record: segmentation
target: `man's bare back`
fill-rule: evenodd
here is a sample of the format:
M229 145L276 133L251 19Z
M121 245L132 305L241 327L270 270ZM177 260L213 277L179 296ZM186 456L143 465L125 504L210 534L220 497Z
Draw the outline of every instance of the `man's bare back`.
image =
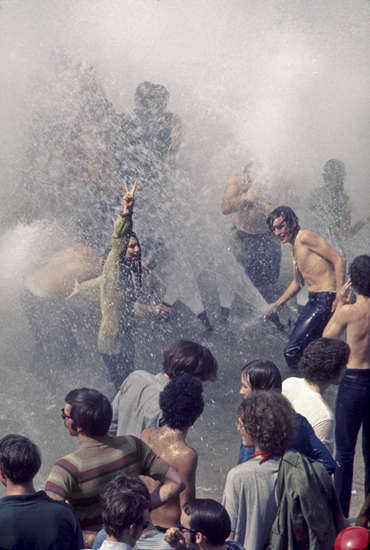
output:
M365 369L370 369L370 298L366 297L362 295L358 295L354 304L347 303L348 298L346 295L350 285L350 280L343 287L340 293L340 300L335 313L324 330L323 336L329 338L339 338L346 330L346 340L352 351L346 368Z
M184 504L195 497L195 483L197 463L197 454L195 450L186 444L184 433L180 430L174 430L165 425L161 427L151 427L144 430L141 435L141 439L151 447L155 453L159 456L166 462L175 468L186 484L185 489L176 497L164 505L151 512L151 517L153 525L159 525L165 527L173 527L177 525L181 514L181 509ZM151 493L160 483L150 478L144 477L143 480Z

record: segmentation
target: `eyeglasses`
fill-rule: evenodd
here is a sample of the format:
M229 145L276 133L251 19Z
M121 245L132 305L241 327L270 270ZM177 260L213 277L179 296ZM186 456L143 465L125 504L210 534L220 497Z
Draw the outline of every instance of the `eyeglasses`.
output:
M68 419L72 418L70 417L72 416L68 416L65 412L63 407L61 410L61 417L63 420Z

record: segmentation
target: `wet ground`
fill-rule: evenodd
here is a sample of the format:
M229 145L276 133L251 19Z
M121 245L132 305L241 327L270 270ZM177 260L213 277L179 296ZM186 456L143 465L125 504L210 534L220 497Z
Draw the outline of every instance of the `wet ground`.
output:
M106 378L105 367L96 351L96 341L90 320L93 315L92 311L86 312L82 303L76 302L75 309L82 308L83 314L73 329L78 345L74 347L68 342L59 342L57 324L53 327L51 322L48 339L43 349L37 348L20 303L16 297L4 297L0 310L1 360L0 414L2 433L21 433L33 439L41 448L43 459L42 469L37 478L37 487L42 487L50 469L56 459L72 450L77 442L65 431L60 415L66 393L73 388L84 386L97 388L111 398L114 394L113 387ZM160 329L153 325L139 330L140 342L137 346L136 366L154 372L161 371L161 351L165 344L180 336L192 337L210 348L217 358L220 367L218 381L205 384L206 407L203 414L189 434L189 441L199 452L199 463L197 481L199 495L220 498L228 470L236 464L240 441L236 426L236 409L240 399L239 390L240 370L245 362L258 358L273 360L281 370L283 378L291 375L284 363L282 351L287 337L270 324L264 324L261 319L251 324L252 312L238 303L228 322L224 324L211 317L215 329L208 334L195 318L189 317L188 329L181 332L178 327L163 322ZM364 474L361 453L358 448L356 456L351 516L356 516L362 503L363 480ZM334 407L336 389L332 387L325 396L330 406ZM294 315L294 310L287 310L283 315L283 322ZM283 270L283 281L288 275ZM235 315L237 309L242 317Z

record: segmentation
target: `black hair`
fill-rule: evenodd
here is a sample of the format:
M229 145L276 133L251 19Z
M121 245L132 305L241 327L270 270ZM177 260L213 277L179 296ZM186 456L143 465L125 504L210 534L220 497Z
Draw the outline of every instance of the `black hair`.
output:
M171 378L187 373L197 377L203 381L217 379L217 373L218 365L216 360L209 349L195 342L186 340L179 340L169 345L164 351L163 370Z
M119 539L125 529L127 529L132 525L140 527L144 522L144 511L150 508L150 495L148 490L144 483L137 477L128 476L122 473L113 478L106 486L100 498L102 509L103 524L107 534Z
M370 297L370 255L360 255L355 258L351 264L349 269L352 287L361 295L366 297Z
M190 516L190 528L195 531L202 533L207 539L210 545L218 546L223 544L230 534L231 526L230 518L225 508L219 503L212 499L194 499L183 505L183 510L186 515Z
M272 361L258 360L253 360L244 366L241 371L242 376L249 376L249 382L252 390L266 390L275 389L281 392L282 388L282 380L280 372L277 366Z
M244 427L247 433L252 439L254 443L261 451L277 457L282 456L294 436L296 424L296 413L288 400L280 393L276 391L255 391L242 401L237 410L238 416Z
M283 221L285 221L290 229L296 229L297 233L300 228L298 218L294 211L288 206L279 206L272 211L268 216L265 223L269 226L270 231L273 231L273 223L277 218L282 217Z
M70 416L72 420L71 428L77 432L77 428L81 428L83 432L90 436L104 436L108 431L112 418L112 407L107 397L95 389L83 388L71 390L65 397L65 402L71 405L71 409Z
M163 423L174 429L184 429L192 426L203 411L204 403L202 393L203 390L201 382L189 374L185 374L174 378L168 383L160 394L159 401L163 419Z
M348 361L350 350L348 344L338 339L331 339L322 337L310 342L305 349L299 364L299 369L305 379L313 383L336 381L341 372L344 368Z
M40 469L41 463L41 455L37 445L27 438L23 436L15 434L10 434L1 439L0 444L0 467L4 474L12 483L21 485L30 482Z

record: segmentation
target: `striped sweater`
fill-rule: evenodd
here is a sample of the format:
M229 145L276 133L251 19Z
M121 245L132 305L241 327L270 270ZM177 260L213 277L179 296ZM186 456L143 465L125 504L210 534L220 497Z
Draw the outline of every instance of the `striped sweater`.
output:
M170 466L159 457L141 440L133 436L126 436L116 437L104 436L102 437L89 438L79 441L77 450L58 460L53 467L47 480L45 489L51 497L66 500L70 503L80 523L82 529L96 531L100 529L102 525L101 509L99 500L99 496L107 483L119 473L124 473L130 476L147 475L156 480L163 481Z

